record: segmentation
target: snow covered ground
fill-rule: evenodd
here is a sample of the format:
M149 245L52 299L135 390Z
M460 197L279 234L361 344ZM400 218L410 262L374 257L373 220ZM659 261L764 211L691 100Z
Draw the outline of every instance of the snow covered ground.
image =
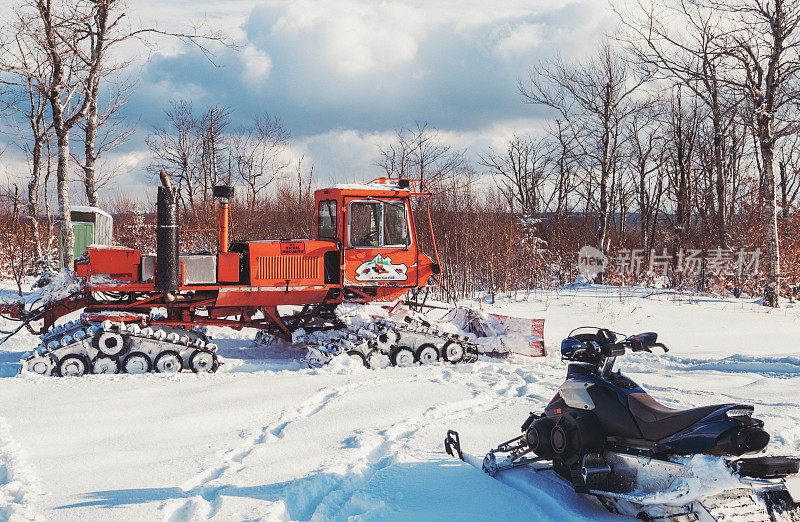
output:
M25 332L0 347L0 384L0 519L101 520L345 520L351 517L367 520L524 520L615 519L591 500L579 499L562 483L544 477L535 483L503 484L444 454L442 441L448 427L459 430L465 451L477 455L516 435L528 412L541 409L564 378L565 366L558 360L558 345L572 328L582 325L607 326L626 333L654 330L671 349L668 354L634 354L621 361L622 370L670 407L691 407L720 402L751 402L773 436L770 452L800 454L800 308L788 303L779 310L765 310L746 300L698 298L644 289L576 287L530 293L482 307L506 315L546 319L545 336L550 357L520 361L482 360L474 364L368 370L338 359L320 370L303 369L301 350L290 348L272 352L249 346L253 331L212 330L226 363L217 374L87 376L80 378L16 376L16 362L37 340Z

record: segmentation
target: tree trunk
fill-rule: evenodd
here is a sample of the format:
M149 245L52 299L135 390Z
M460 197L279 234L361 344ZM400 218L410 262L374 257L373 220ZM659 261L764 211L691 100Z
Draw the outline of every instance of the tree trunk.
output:
M57 185L57 197L59 213L58 219L58 223L63 240L62 260L64 268L73 269L74 255L74 236L71 224L71 208L68 189L69 187L68 170L69 156L69 130L57 130L58 144Z
M28 195L27 210L31 236L33 243L35 261L42 259L42 251L39 237L38 216L37 210L38 206L38 193L40 181L42 146L42 139L35 136L32 154L32 167L31 178L28 184Z
M600 194L599 209L598 242L598 249L605 254L606 252L607 234L609 213L608 206L608 189L609 167L607 163L601 166Z
M775 179L773 165L773 156L772 139L761 139L761 148L763 179L765 223L765 283L763 301L763 305L775 308L779 307L779 289L780 260L777 225L777 209L775 189Z
M726 188L724 176L722 154L722 131L719 112L714 110L713 121L713 127L714 135L713 140L714 156L715 186L717 201L717 211L716 222L718 238L718 246L723 249L727 248L727 230L725 200L725 190Z
M788 197L786 163L782 160L779 164L779 171L780 179L781 195L782 211L785 216L788 212Z
M97 112L98 81L92 87L92 92L87 115L85 134L85 148L84 183L86 196L89 205L94 207L98 206L98 199L95 170L96 156L95 144L96 140L98 115Z

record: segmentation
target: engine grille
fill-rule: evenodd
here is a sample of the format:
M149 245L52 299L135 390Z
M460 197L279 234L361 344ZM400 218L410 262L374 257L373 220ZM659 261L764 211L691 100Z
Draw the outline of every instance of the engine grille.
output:
M315 256L295 255L280 255L278 256L261 256L257 257L257 279L266 280L286 280L315 279L320 277L320 258Z

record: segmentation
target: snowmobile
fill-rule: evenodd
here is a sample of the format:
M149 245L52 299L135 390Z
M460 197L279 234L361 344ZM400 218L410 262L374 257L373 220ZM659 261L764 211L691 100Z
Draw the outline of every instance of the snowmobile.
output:
M580 494L594 495L609 511L648 520L800 520L800 458L754 455L766 449L770 439L762 421L753 417L754 407L746 404L717 404L684 410L676 410L662 405L632 380L614 369L615 360L627 352L650 352L657 348L668 350L653 331L627 337L604 328L582 327L571 332L561 345L562 360L569 362L566 379L543 412L530 414L521 427L521 435L503 443L488 453L483 460L482 470L493 477L513 468L527 468L532 471L553 472ZM445 451L465 461L458 433L450 429L445 440ZM705 488L696 486L707 474L720 472L728 478Z

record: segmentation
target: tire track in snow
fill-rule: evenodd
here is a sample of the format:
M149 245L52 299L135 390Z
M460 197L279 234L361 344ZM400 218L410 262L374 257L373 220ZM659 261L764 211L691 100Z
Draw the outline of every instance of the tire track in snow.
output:
M288 411L284 410L277 420L243 437L244 441L241 445L223 452L219 456L220 464L203 471L182 485L181 489L188 498L171 501L162 506L165 521L175 522L182 520L211 518L218 511L220 494L227 486L226 484L218 485L213 484L232 468L238 465L262 445L282 438L285 430L292 423L309 418L320 412L333 401L349 393L365 387L387 382L379 379L351 382L333 389L326 389L318 392L294 409Z
M411 417L381 429L373 430L369 433L360 433L359 447L361 454L355 461L346 465L345 471L331 470L341 466L335 465L321 469L305 480L298 481L297 487L290 487L285 501L298 507L299 516L294 517L300 520L329 520L341 517L346 518L354 514L348 510L349 503L378 473L394 464L401 453L409 448L409 440L420 431L445 419L459 419L497 407L501 400L498 396L491 398L487 395L463 401L466 405L449 404L446 408L438 407L431 408L424 413L422 417ZM336 479L331 479L331 475L335 475Z
M636 371L666 371L691 372L704 372L714 371L731 374L749 374L760 375L775 378L790 378L800 376L800 355L760 355L733 353L724 357L705 357L701 358L683 355L659 354L648 354L640 353L635 355L628 354L624 362L625 369Z
M463 385L472 391L473 397L464 401L436 406L425 411L421 417L408 417L385 428L375 431L365 443L363 455L354 463L350 463L345 471L336 473L341 479L331 481L329 472L327 477L313 477L310 482L299 479L303 490L291 503L303 506L298 510L309 515L300 519L309 519L320 510L327 511L326 505L339 507L361 489L376 473L395 462L398 453L409 446L408 441L421 430L443 420L456 420L493 409L511 400L523 398L544 404L549 401L556 378L554 368L506 367L493 362L481 362L464 366L441 364L428 367L415 367L417 373L386 379L379 369L374 378L320 391L302 403L295 409L283 412L276 421L243 436L243 443L218 455L218 464L201 472L181 486L185 498L173 500L162 506L163 519L172 522L193 519L211 519L220 509L220 499L229 484L217 482L225 475L240 468L243 461L261 446L281 438L287 427L293 423L312 417L334 401L345 395L370 386L426 381Z
M36 508L36 497L43 494L31 470L21 456L22 450L12 437L8 425L4 419L0 418L0 520L45 520Z
M326 520L351 517L363 513L353 513L353 509L348 510L354 499L372 480L380 472L396 463L400 454L419 453L413 449L412 440L420 432L445 420L453 421L494 409L515 399L530 400L525 392L533 379L539 381L532 372L522 369L497 371L496 365L475 367L472 371L444 369L441 376L444 381L467 385L473 392L473 398L431 407L419 417L408 417L385 428L373 430L370 434L357 433L363 441L358 445L362 450L361 455L354 463L348 464L344 473L330 470L332 466L320 470L309 480L300 481L294 498L286 498L292 504L301 506L299 520ZM331 480L331 474L339 476L338 480ZM464 376L474 377L465 382Z

